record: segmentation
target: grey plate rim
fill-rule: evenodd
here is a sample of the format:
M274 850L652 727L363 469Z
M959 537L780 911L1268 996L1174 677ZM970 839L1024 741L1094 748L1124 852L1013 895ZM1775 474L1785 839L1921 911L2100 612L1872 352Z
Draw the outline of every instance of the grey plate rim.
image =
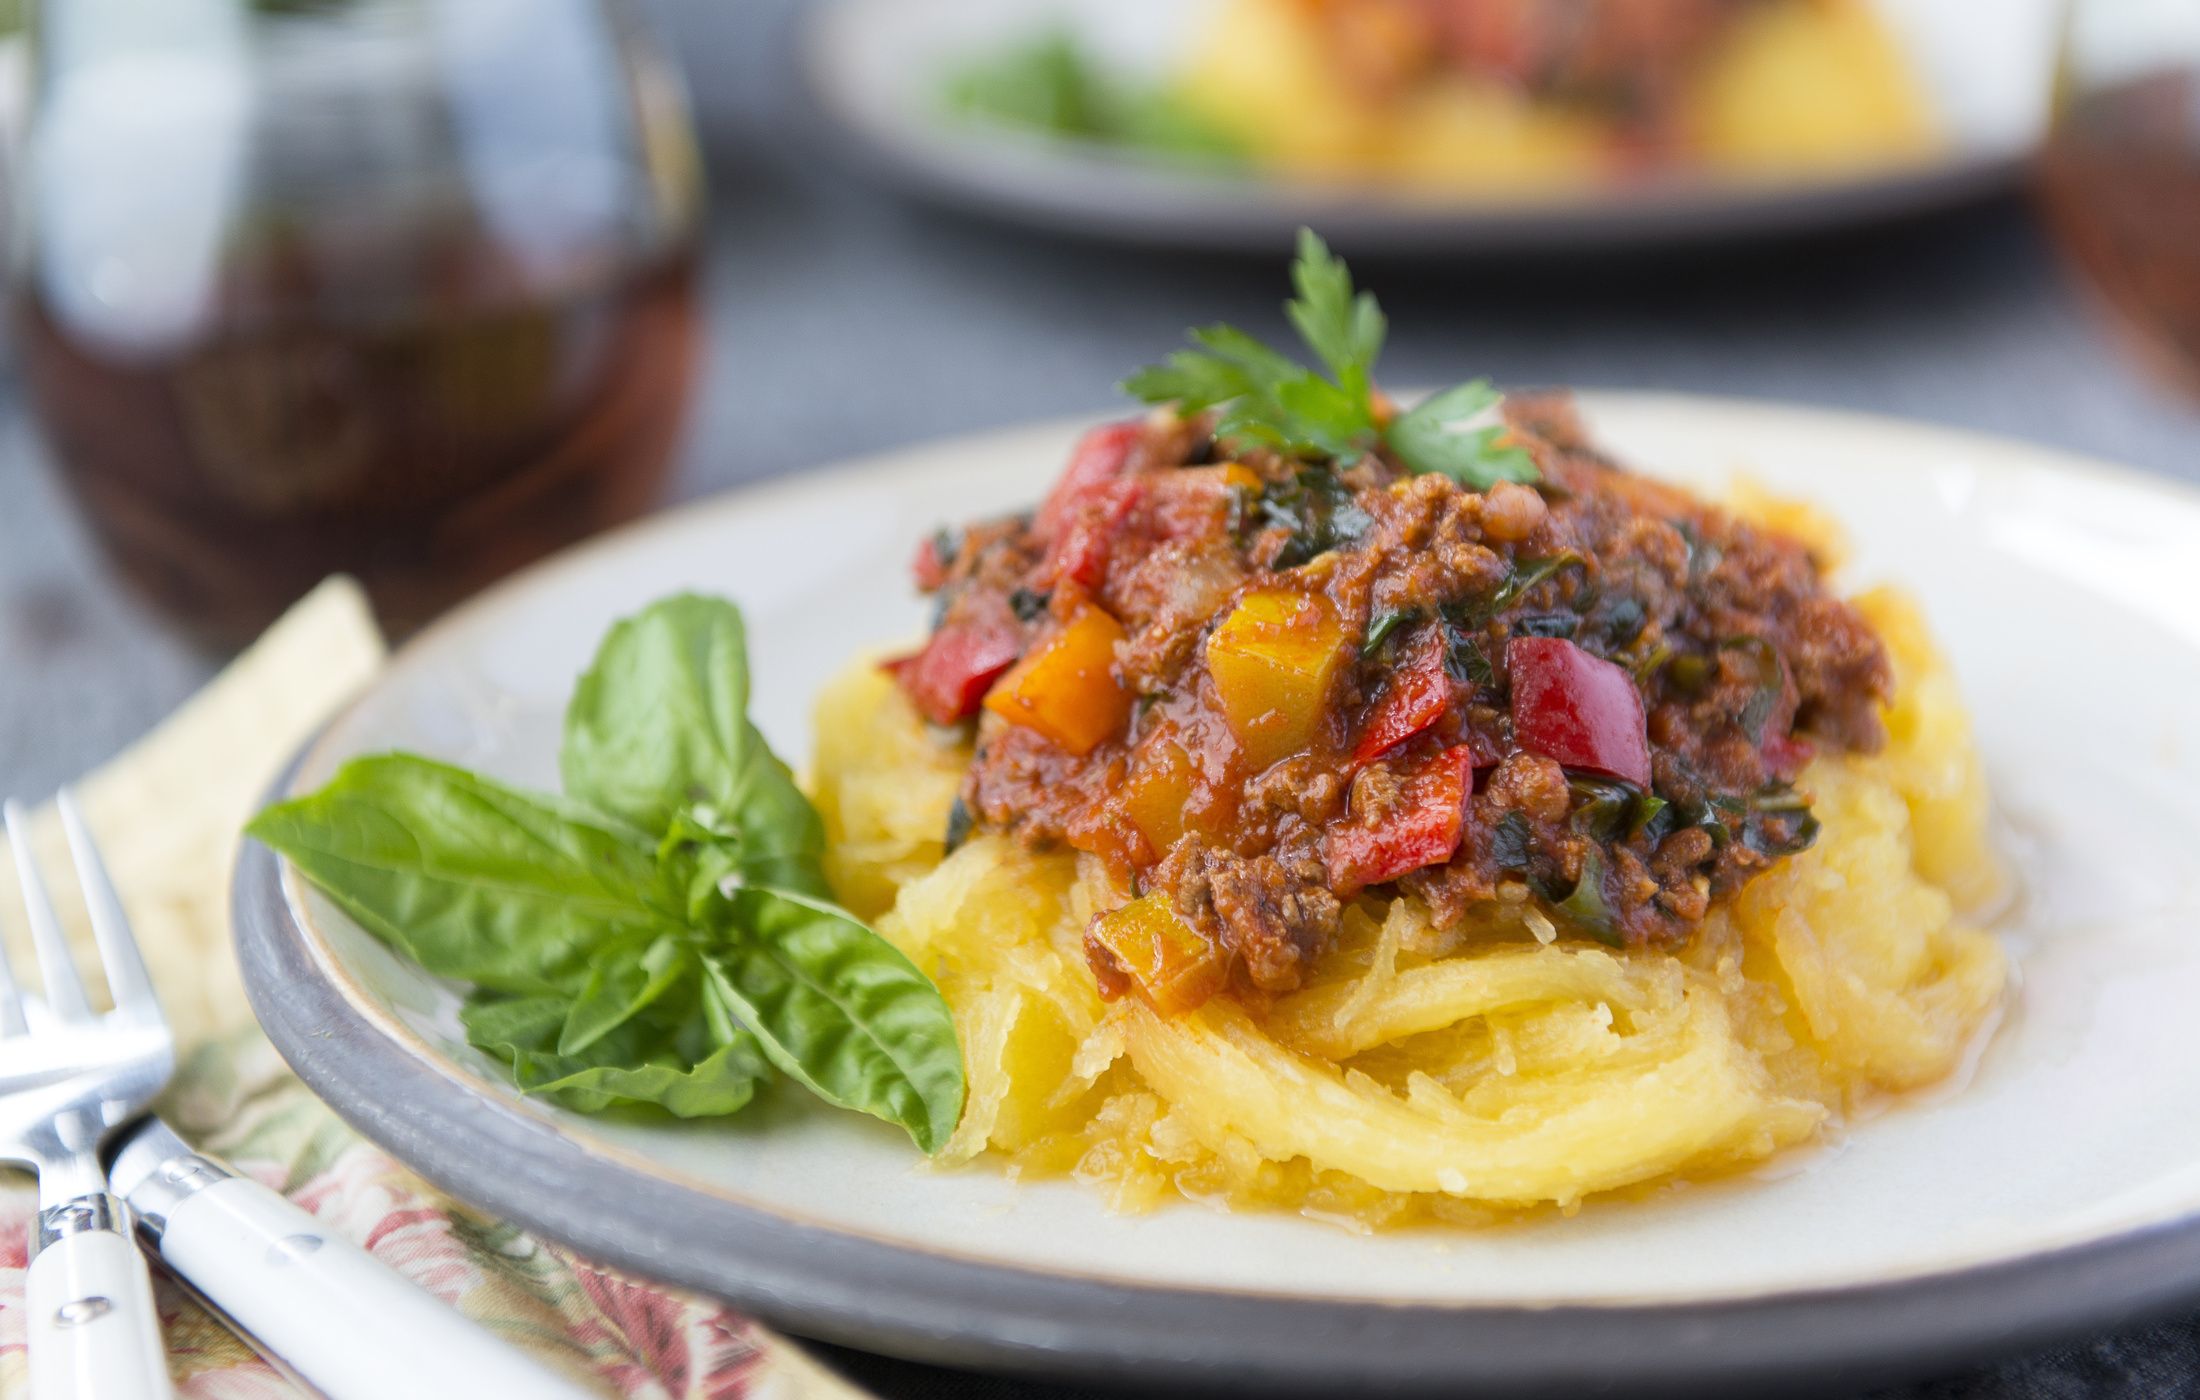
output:
M246 841L234 869L232 916L249 1002L270 1040L308 1087L355 1129L450 1194L599 1262L716 1297L786 1330L909 1360L1051 1377L1173 1384L1230 1382L1301 1391L1374 1383L1413 1388L1472 1387L1480 1394L1549 1394L1622 1384L1640 1393L1742 1393L1774 1383L1862 1384L1922 1375L2154 1316L2200 1298L2200 1220L2184 1218L2113 1238L1980 1267L1889 1282L1702 1302L1631 1306L1459 1307L1293 1298L1112 1282L955 1258L786 1220L607 1160L487 1092L436 1070L381 1034L319 971L288 910L274 853ZM270 792L288 789L295 760Z
M1274 254L1302 227L1314 227L1343 252L1401 257L1491 257L1656 251L1860 229L1962 208L2016 188L2030 163L2030 149L1960 151L1939 159L1793 183L1677 179L1633 192L1623 201L1597 192L1508 200L1416 199L1379 187L1311 187L1255 179L1225 180L1076 143L975 126L961 133L938 121L885 121L848 98L828 72L839 3L809 5L797 26L792 57L801 99L843 161L909 196L961 213L1050 234L1141 246L1210 252Z
M959 1258L809 1224L642 1172L559 1132L554 1124L388 1038L317 963L283 893L279 861L266 847L246 841L235 864L231 914L249 1002L271 1041L307 1085L353 1127L454 1196L609 1265L718 1297L785 1329L907 1359L1061 1377L1251 1383L1292 1391L1370 1383L1525 1395L1600 1385L1696 1394L1838 1378L1853 1385L1957 1366L2200 1303L2200 1216L2179 1216L2119 1235L1971 1268L1839 1287L1655 1304L1460 1306L1275 1296L1120 1282ZM286 793L315 736L285 770L269 795ZM500 596L525 586L532 569L498 587Z

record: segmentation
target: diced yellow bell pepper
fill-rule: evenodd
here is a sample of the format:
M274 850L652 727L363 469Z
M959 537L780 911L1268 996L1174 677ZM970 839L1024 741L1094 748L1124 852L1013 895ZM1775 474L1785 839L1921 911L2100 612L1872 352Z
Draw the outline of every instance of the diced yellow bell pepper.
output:
M1208 666L1225 719L1251 763L1264 767L1307 747L1314 737L1343 654L1344 630L1331 604L1324 596L1283 589L1249 591L1212 633L1205 648Z
M1220 951L1177 914L1164 893L1152 892L1094 920L1087 935L1127 974L1148 1002L1165 1015L1195 1008L1224 987L1227 966Z
M1120 808L1150 847L1153 859L1160 859L1186 831L1186 809L1192 797L1194 773L1190 760L1180 743L1163 735L1143 742L1120 794Z
M1010 722L1033 729L1079 757L1123 731L1133 698L1113 674L1115 648L1126 636L1121 626L1106 610L1088 605L1080 608L1060 630L1015 665L986 696L986 707Z

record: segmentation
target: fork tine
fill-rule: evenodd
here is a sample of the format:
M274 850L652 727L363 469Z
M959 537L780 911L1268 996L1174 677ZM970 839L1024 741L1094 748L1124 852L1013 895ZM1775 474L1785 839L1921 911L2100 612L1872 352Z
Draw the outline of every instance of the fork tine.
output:
M83 987L32 851L28 815L18 802L11 799L4 804L4 817L33 936L34 949L43 975L48 1007L59 1020L81 1023L92 1018Z
M98 849L69 789L63 788L56 801L83 892L114 1008L134 1019L160 1021L161 1009L138 945Z
M26 1034L28 1029L21 993L3 942L0 942L0 1038ZM24 884L25 896L29 900L29 884ZM24 878L33 880L36 874Z

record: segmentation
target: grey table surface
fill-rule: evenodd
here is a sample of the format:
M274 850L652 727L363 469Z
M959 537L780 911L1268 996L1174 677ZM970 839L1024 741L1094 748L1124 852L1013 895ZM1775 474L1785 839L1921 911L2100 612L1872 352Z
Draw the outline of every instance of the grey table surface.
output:
M1185 257L1029 238L903 204L829 162L796 90L786 50L794 0L657 0L689 70L713 165L709 367L672 494L681 501L855 454L1036 417L1109 410L1116 377L1175 344L1187 323L1225 318L1279 336L1285 248L1265 262ZM1368 263L1357 270L1382 296L1394 324L1384 370L1393 383L1433 382L1484 373L1508 384L1556 383L1738 395L1889 413L2025 438L2200 482L2200 409L2145 380L2114 347L2018 202L2008 201L1870 236L1691 256L1471 267ZM194 653L118 591L57 493L16 389L0 374L0 787L33 796L95 764L155 723L213 673L220 659ZM2200 1395L2200 1326L2183 1321L2128 1332L1903 1393L1944 1397ZM1063 1395L837 1353L834 1361L885 1394L995 1397Z

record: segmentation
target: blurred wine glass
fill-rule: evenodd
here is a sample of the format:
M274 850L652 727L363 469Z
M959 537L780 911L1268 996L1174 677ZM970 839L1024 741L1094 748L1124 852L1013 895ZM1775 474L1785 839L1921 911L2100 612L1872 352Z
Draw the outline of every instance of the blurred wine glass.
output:
M2052 128L2040 161L2037 183L2045 216L2057 240L2112 311L2115 322L2156 374L2200 397L2200 4L2192 0L2073 0L2068 9L2057 72Z
M401 634L508 569L648 507L668 470L695 369L699 324L695 266L701 191L683 93L626 0L46 0L33 18L34 94L12 268L18 343L30 399L61 475L118 568L148 599L209 645L239 645L328 572L362 577L386 626Z

